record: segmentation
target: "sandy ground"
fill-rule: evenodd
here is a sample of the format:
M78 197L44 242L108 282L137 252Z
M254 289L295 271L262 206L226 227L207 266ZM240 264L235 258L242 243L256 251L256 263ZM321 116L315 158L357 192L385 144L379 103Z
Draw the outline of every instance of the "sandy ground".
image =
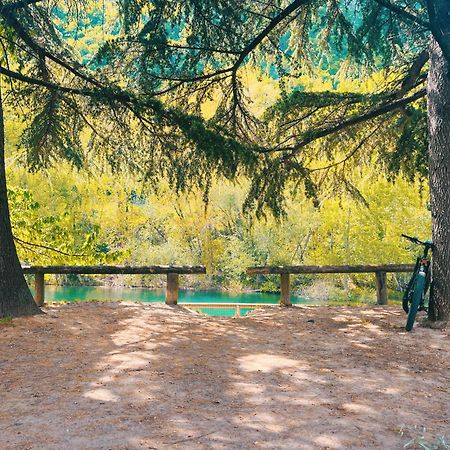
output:
M178 306L90 303L46 308L47 315L13 320L13 324L0 326L0 449L223 449L364 449L419 448L421 437L437 445L445 438L450 442L450 337L448 332L418 327L410 334L403 331L405 317L398 307L357 308L321 307L266 308L243 318L208 318Z

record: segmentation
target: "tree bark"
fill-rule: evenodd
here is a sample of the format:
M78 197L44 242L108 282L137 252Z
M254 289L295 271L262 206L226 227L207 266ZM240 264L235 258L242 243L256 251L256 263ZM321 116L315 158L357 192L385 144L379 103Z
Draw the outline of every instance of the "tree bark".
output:
M7 192L5 164L5 142L3 112L2 98L0 89L0 318L10 316L15 317L20 316L37 314L41 312L34 300L23 274L20 262L17 255L12 232L9 211Z
M450 79L449 74L450 66L436 40L432 36L430 44L430 68L427 83L428 95L427 99L429 136L429 176L432 217L432 234L434 246L432 264L433 286L431 302L433 307L429 309L430 320L448 321L450 316ZM450 40L450 34L443 38Z

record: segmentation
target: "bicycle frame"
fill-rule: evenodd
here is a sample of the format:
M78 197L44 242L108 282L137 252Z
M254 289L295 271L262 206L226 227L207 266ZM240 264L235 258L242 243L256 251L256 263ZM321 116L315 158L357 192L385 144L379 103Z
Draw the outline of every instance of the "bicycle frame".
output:
M403 309L408 315L406 326L406 331L411 331L413 327L416 315L418 311L423 310L427 311L427 307L425 305L425 296L431 281L430 277L431 273L430 269L431 265L430 259L428 256L429 252L433 247L432 241L421 241L415 237L411 237L406 235L401 235L416 244L423 245L424 249L422 256L417 259L414 271L403 296Z

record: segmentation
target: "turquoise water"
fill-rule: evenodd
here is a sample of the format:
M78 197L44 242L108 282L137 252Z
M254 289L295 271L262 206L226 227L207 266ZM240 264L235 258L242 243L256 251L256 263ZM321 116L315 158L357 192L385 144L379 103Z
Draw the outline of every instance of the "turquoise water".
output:
M58 301L128 301L150 303L164 302L165 298L165 291L141 288L121 288L82 286L45 286L45 298L47 302ZM279 294L263 293L234 293L210 291L204 291L180 290L178 304L187 303L230 303L244 305L249 303L268 304L279 304ZM208 308L199 308L200 311L208 315L215 316L235 316L235 308L224 307L216 309ZM310 302L302 298L294 296L291 299L293 304L305 304ZM241 307L241 315L245 315L251 308Z

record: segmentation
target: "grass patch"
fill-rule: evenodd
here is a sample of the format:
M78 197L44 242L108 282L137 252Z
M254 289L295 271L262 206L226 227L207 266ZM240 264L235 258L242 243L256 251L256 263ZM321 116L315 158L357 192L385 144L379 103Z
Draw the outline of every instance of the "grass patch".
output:
M7 326L12 325L13 318L10 316L5 316L7 317L0 318L0 326Z
M342 290L338 289L334 289L330 294L327 304L331 306L367 306L376 304L376 300L374 297L374 292L370 290L362 289L353 289L346 293Z
M404 449L413 450L450 450L450 444L444 435L434 435L434 433L430 433L424 426L418 426L416 425L412 427L408 426L402 427L399 431L401 436L408 439L406 443L403 446Z

